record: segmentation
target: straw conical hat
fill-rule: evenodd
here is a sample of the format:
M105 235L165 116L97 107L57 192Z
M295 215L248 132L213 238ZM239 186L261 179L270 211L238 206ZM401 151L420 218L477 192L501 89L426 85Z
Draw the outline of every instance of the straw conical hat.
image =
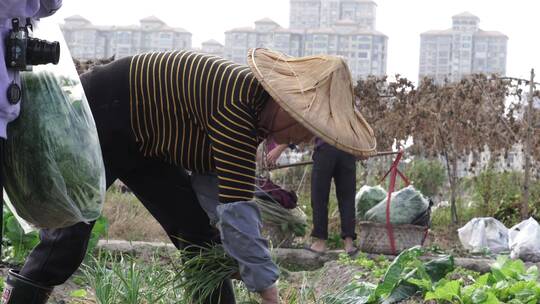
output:
M355 101L351 74L345 61L340 57L324 55L296 58L266 49L257 48L249 50L247 62L250 68L256 77L265 89L282 108L316 136L339 149L357 156L370 156L376 153L376 142L373 131L363 117L355 108Z

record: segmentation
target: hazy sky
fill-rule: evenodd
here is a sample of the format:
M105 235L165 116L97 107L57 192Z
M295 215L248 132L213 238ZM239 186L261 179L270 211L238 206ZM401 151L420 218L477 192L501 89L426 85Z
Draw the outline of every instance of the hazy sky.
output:
M480 17L480 29L500 31L509 37L508 46L507 75L518 77L529 77L531 68L535 68L539 75L536 81L540 81L540 0L377 0L377 30L389 36L387 73L391 75L399 73L416 81L418 72L420 33L433 29L446 29L451 27L451 17L466 10ZM82 15L96 25L120 25L137 24L140 19L150 15L155 15L171 26L184 28L193 33L193 46L199 46L204 40L215 39L224 43L224 31L237 27L252 26L254 21L268 16L285 28L289 25L289 0L154 0L150 1L136 0L64 0L64 5L54 18L60 22L66 17L76 14Z

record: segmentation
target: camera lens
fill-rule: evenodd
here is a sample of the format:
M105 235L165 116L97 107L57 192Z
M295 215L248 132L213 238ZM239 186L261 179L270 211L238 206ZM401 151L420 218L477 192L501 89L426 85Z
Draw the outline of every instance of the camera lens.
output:
M29 38L27 46L27 63L30 65L48 64L49 63L57 64L59 60L60 54L60 46L59 42L51 42L35 38Z

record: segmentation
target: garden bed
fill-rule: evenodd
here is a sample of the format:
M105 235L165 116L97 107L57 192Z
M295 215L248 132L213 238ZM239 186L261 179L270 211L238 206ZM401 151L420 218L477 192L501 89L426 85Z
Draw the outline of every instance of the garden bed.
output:
M177 251L172 245L165 243L110 241L100 241L96 255L97 262L94 268L83 267L65 284L56 288L49 304L78 304L107 303L95 301L96 295L103 294L103 282L113 281L112 277L118 276L116 290L120 295L110 304L151 303L143 299L158 297L161 291L154 286L160 285L159 280L174 277L178 260ZM282 270L280 285L281 295L285 304L302 304L321 303L322 298L339 290L353 282L364 284L378 284L385 275L388 268L395 257L360 253L357 257L350 258L341 251L332 250L322 256L304 249L286 249L276 248L272 251ZM470 284L472 279L479 277L481 273L488 272L496 260L481 257L475 258L458 257L454 259L457 269L445 277L452 280ZM257 301L257 296L247 292L239 281L235 287L240 301ZM131 288L136 289L140 299L135 302L117 299L126 295ZM179 291L171 287L163 291L167 299L180 298ZM421 295L416 295L401 303L425 303ZM431 260L437 257L429 254L419 258L424 261ZM0 272L4 278L9 266L3 264ZM167 304L179 302L171 299L172 302L151 302ZM88 278L89 273L94 276L93 280ZM526 264L527 268L536 264Z

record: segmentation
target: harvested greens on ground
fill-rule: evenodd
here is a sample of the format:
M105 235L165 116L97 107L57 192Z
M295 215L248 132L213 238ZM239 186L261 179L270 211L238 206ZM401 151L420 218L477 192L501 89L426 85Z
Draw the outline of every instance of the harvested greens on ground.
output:
M79 80L56 75L47 71L22 73L23 100L19 118L8 125L8 139L3 150L3 159L5 188L18 215L23 219L38 228L56 228L69 226L82 221L87 222L97 219L100 215L105 193L105 180L104 167L95 124L84 94L72 94L76 89L81 89Z
M356 213L356 217L359 221L363 220L366 212L373 207L383 200L387 197L387 192L383 187L379 185L374 187L365 185L360 188L360 189L356 195L355 200Z
M421 193L412 186L408 186L402 190L392 193L391 197L390 218L390 222L397 225L402 224L411 224L420 216L430 208L429 200ZM387 201L386 198L365 213L365 220L380 223L386 223L386 207Z

